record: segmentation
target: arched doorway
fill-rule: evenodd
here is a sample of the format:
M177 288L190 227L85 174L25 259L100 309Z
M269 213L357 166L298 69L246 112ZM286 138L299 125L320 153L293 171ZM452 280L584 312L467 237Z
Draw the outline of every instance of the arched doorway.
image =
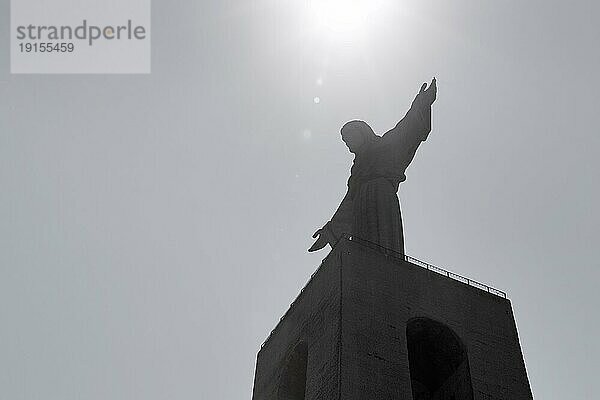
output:
M306 387L306 376L307 368L308 350L306 342L303 341L298 343L286 360L285 365L283 369L277 394L277 400L304 400Z
M415 318L408 321L406 332L409 363L413 400L473 400L473 392L467 355L466 350L459 337L446 325L428 318Z

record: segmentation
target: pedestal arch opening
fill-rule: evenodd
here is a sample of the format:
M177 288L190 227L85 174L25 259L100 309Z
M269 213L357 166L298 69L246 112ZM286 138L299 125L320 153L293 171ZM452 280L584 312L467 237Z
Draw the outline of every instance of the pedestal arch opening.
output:
M308 347L305 341L300 341L294 348L287 358L280 378L280 381L277 393L277 400L305 400L308 351Z
M413 400L473 400L473 390L466 348L458 336L446 325L428 318L414 318L408 321L406 331L410 374Z

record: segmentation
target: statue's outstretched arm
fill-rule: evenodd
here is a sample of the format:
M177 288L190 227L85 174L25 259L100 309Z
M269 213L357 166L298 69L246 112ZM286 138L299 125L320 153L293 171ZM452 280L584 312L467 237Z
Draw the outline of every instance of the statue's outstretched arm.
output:
M419 92L413 101L409 110L404 117L393 128L382 136L384 146L390 146L395 150L390 153L394 159L394 164L399 176L402 175L412 160L420 143L426 140L431 130L431 106L437 96L437 87L436 80L434 77L428 88L425 82Z
M431 129L431 107L437 96L437 87L436 80L434 77L428 88L426 83L423 83L419 92L413 101L409 110L403 118L397 123L395 127L383 135L385 141L392 145L397 144L403 144L416 141L419 142L425 140Z
M316 251L322 249L328 244L333 248L342 236L351 232L353 217L352 208L353 210L353 203L349 191L348 191L330 221L329 221L321 228L316 231L312 237L317 239L312 246L307 250L310 252Z

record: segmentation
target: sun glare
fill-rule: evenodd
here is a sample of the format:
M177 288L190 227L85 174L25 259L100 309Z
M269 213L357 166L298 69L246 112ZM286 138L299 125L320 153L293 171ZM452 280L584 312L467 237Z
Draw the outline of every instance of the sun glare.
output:
M316 19L317 24L322 28L324 28L334 33L347 34L360 31L366 28L369 20L378 9L380 0L310 0L310 7Z

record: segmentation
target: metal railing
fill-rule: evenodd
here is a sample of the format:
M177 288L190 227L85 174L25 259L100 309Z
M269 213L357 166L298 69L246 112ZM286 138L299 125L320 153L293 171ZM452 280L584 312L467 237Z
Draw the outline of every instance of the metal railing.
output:
M426 269L448 277L463 283L503 298L508 298L505 292L474 280L452 272L420 260L408 255L392 250L373 242L351 235L346 235L345 238L350 241L355 242L375 250L389 257L395 258L399 260L403 260Z
M340 240L345 239L349 241L363 245L381 253L388 257L394 258L400 261L405 261L439 274L446 276L450 278L495 295L506 299L507 296L505 292L471 279L449 271L385 247L370 241L351 235L345 235ZM332 250L322 261L316 271L312 273L310 278L298 295L290 305L290 306L279 320L279 322L270 333L261 345L261 350L272 336L279 326L279 323L285 318L296 302L300 297L332 253Z

